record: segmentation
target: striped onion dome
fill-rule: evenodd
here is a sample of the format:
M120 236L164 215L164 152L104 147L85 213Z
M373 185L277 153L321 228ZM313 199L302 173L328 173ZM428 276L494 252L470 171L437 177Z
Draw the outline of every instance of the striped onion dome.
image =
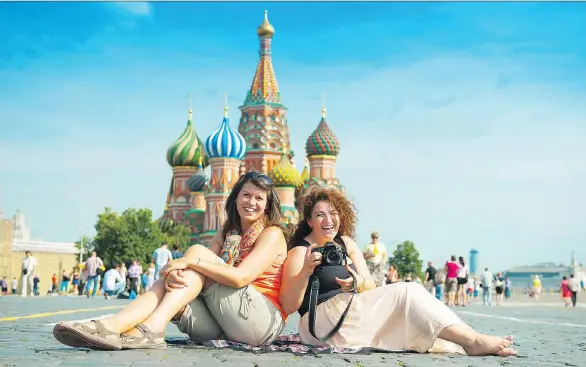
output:
M281 156L280 161L269 171L268 175L271 180L276 187L297 187L299 183L300 179L299 171L294 167L291 163L286 153L284 151Z
M321 155L337 156L339 153L339 142L337 138L326 122L326 111L324 107L322 110L322 118L317 128L309 137L306 143L306 152L308 156Z
M163 215L157 220L159 227L162 231L166 232L173 228L175 225L175 223L171 215L168 210L168 206L166 206Z
M208 165L207 157L205 155L203 144L195 132L192 121L192 110L189 110L189 116L186 128L179 138L168 148L166 158L169 165L173 167L182 166L197 166L199 159L202 158L204 167Z
M199 192L203 191L207 178L204 170L202 164L202 160L200 157L198 164L198 169L195 174L188 179L187 184L188 187L191 192Z
M206 153L209 158L229 158L242 159L246 152L246 144L242 135L236 130L231 127L228 118L228 109L227 106L224 110L224 117L219 127L206 139L205 148Z

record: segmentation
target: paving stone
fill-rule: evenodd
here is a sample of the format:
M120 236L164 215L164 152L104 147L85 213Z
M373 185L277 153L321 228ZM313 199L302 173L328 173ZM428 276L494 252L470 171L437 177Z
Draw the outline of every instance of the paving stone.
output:
M79 320L115 313L116 309L89 311L0 322L0 366L61 366L203 366L207 367L228 366L264 367L269 366L327 367L332 366L359 367L393 366L412 367L422 366L459 367L477 366L486 367L557 367L586 366L586 307L568 308L560 307L558 298L542 299L542 304L536 305L522 299L511 302L505 307L487 307L477 304L455 309L461 318L479 331L499 335L514 335L519 357L509 358L406 353L376 353L368 355L339 355L297 356L285 352L257 354L224 349L195 348L172 344L165 350L145 350L110 352L101 352L66 347L58 343L52 336L52 324L62 320ZM91 299L80 297L42 297L38 298L0 297L0 317L22 316L66 310L74 310L112 306L124 306L128 301L117 300ZM186 338L171 324L166 334L169 339ZM292 315L284 333L296 332L297 317ZM586 301L581 294L579 301Z

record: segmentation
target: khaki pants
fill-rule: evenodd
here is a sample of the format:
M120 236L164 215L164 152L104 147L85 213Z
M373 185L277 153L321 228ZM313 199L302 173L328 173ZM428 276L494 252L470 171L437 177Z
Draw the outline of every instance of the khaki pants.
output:
M178 327L180 331L187 334L193 341L222 340L228 340L240 342L255 346L272 343L280 334L285 325L280 312L274 304L251 285L238 289L214 283L197 298L187 305L180 319L172 322Z

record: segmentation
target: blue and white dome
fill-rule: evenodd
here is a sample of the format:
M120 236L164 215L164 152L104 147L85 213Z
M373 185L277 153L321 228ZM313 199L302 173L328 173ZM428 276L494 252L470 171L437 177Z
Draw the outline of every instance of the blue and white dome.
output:
M218 129L217 129L206 139L205 146L205 150L208 158L229 158L242 159L246 152L246 145L245 140L241 134L230 126L228 116L228 109L226 106L223 119Z

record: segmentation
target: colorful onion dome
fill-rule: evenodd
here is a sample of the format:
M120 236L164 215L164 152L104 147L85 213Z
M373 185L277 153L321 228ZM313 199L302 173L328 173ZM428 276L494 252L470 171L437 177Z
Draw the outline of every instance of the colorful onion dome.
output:
M305 161L305 165L303 170L300 176L300 182L298 186L299 188L302 187L305 182L306 181L310 178L309 165L308 159L306 157Z
M188 189L192 192L199 192L203 191L207 178L204 170L202 164L202 160L200 157L198 164L198 169L195 174L190 177L187 182Z
M224 113L224 117L219 127L206 139L205 148L206 153L209 158L229 158L242 159L246 152L246 144L242 135L236 130L231 127L228 118L228 108L225 106Z
M181 135L169 148L166 155L167 161L171 167L184 166L196 166L201 157L203 160L204 167L207 166L207 158L204 151L203 144L197 135L193 127L192 120L192 111L190 108L187 125L184 131Z
M299 173L295 167L291 163L286 153L283 151L279 162L269 171L268 175L271 180L276 187L296 187L299 185L300 177Z
M322 118L317 128L309 137L306 143L306 151L308 156L321 155L337 156L339 153L339 142L337 138L326 122L326 109L322 108Z
M175 225L175 223L171 215L168 210L168 206L166 206L163 214L157 221L158 224L160 229L164 232L166 232L173 228Z
M265 15L263 23L257 28L257 35L260 37L271 37L274 35L275 31L273 26L269 23L268 18L268 12L269 11L265 10Z

